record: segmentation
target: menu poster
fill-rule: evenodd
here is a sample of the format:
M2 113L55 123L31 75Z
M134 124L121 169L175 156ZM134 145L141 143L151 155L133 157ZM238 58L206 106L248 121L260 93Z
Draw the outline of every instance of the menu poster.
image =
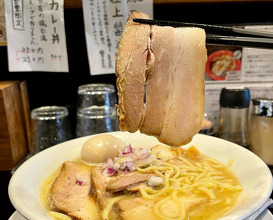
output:
M140 11L145 13L153 17L153 0L83 0L83 8L85 27L86 38L89 62L90 69L91 75L108 74L115 73L115 60L120 37L122 33L125 24L131 11Z
M205 79L207 83L219 83L254 82L264 82L273 81L273 50L269 49L262 49L243 47L227 46L207 45L208 58L207 60L205 72ZM238 28L242 28L262 31L273 32L273 25L251 25Z
M7 29L8 49L9 71L38 71L61 72L68 72L68 64L65 33L63 8L64 0L5 0L5 10Z
M6 39L6 31L5 16L4 1L5 0L0 0L0 46L6 45L7 44Z
M243 56L242 58L243 66L242 66L244 74L243 77L243 81L248 82L256 81L258 82L262 82L273 81L273 50L269 49L243 48ZM245 29L258 30L264 31L273 32L273 25L254 25L252 26L246 26Z
M241 81L242 79L241 65L242 51L242 47L230 46L208 45L207 46L207 52L208 56L205 69L205 80L208 82L216 82L237 81Z

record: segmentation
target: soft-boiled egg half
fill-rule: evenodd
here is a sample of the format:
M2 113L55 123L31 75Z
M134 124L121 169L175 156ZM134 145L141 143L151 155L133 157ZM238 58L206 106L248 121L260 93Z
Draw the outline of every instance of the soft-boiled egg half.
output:
M127 144L122 140L118 138L111 135L105 134L100 134L102 135L97 135L92 137L85 142L81 150L81 159L84 163L91 164L100 164L107 161L108 158L113 158L119 154L120 150L123 150L124 148Z

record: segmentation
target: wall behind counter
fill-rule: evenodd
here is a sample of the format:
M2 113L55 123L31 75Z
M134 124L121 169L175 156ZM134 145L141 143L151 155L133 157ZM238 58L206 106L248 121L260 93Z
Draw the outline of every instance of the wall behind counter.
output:
M28 88L30 107L31 110L37 107L47 105L59 105L68 106L70 113L72 122L72 126L74 126L77 97L77 87L82 84L93 83L108 83L115 84L116 78L114 74L110 74L98 76L91 76L90 73L86 47L82 9L64 9L67 46L69 63L69 73L33 72L8 72L7 47L0 47L0 80L26 80ZM273 17L271 13L273 2L266 2L258 3L250 2L248 3L210 3L166 4L158 4L154 6L154 18L159 19L174 20L192 22L216 24L260 23L273 23Z

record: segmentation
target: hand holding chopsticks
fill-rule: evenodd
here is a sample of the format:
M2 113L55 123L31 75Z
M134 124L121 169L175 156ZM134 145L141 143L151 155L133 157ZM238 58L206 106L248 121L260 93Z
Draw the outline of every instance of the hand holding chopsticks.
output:
M195 27L202 28L207 32L206 41L207 44L228 45L243 47L248 47L268 49L273 49L273 32L262 31L254 30L250 30L239 28L230 27L213 25L182 22L170 21L158 20L144 19L140 19L136 18L132 21L139 23L151 25L165 26L180 27Z

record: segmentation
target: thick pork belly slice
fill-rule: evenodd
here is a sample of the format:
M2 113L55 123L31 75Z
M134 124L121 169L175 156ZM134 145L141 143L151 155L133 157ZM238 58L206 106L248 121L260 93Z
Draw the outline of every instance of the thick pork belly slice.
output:
M107 182L109 181L103 174L103 169L102 169L98 167L92 167L91 170L91 192L92 194L95 198L99 205L101 209L104 209L112 197L113 199L113 194L106 191Z
M151 200L147 200L143 198L139 197L128 196L126 198L119 201L115 204L113 209L111 213L109 213L116 217L112 219L131 220L137 220L141 219L154 220L158 220L159 218L155 213L153 209L153 205L154 206L156 201Z
M116 177L112 178L107 184L106 190L109 192L117 192L127 189L131 186L135 186L136 185L144 182L148 180L152 175L152 173L142 173L135 171L134 172L124 173L121 174Z
M70 216L74 219L83 220L100 220L99 211L96 204L90 195L91 177L90 167L83 165L79 163L71 162L64 162L61 169L60 173L54 182L51 189L50 194L50 202L52 206L55 210L66 214Z
M172 146L180 146L189 143L194 135L199 132L203 118L204 103L205 99L204 94L204 71L207 58L205 44L205 33L203 29L195 28L177 28L152 26L151 46L155 59L154 67L151 73L148 75L146 87L146 104L143 123L140 129L142 133L155 136L162 142Z
M130 16L123 31L120 41L116 59L116 65L117 85L119 101L118 102L118 108L117 112L120 119L120 130L125 131L134 132L138 130L141 124L143 115L144 97L144 88L146 77L145 75L147 70L147 60L150 56L149 46L150 36L150 26L132 22L133 18L144 18L148 20L149 16L139 12L133 12Z

